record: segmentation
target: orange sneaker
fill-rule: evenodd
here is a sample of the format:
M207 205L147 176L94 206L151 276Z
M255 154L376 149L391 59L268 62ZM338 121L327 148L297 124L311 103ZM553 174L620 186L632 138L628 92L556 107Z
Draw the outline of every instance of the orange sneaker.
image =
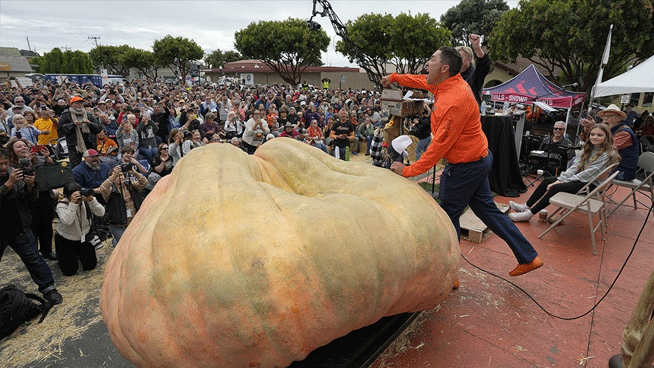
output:
M529 263L527 264L518 264L518 265L515 269L510 272L509 273L510 276L519 276L534 270L543 266L544 262L542 261L537 257Z
M453 289L458 289L460 285L459 280L459 278L457 278L452 288Z

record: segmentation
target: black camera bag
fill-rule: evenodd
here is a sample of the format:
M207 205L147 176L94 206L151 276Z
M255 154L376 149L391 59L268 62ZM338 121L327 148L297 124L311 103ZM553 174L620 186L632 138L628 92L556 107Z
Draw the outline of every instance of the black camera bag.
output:
M42 316L39 321L40 324L47 315L52 305L40 297L30 293L25 293L19 289L14 285L6 285L0 289L0 340L8 336L12 333L22 324L30 321L41 314Z
M74 182L74 178L72 172L72 168L69 162L65 161L57 162L49 164L35 168L35 181L38 185L40 190L47 190L60 188L64 186L65 184Z

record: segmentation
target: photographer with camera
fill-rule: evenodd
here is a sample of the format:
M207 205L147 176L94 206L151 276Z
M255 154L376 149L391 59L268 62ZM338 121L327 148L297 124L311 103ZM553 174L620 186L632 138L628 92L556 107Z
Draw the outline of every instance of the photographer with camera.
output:
M57 256L52 251L52 236L53 234L52 223L54 219L54 212L55 200L58 195L48 188L40 188L38 197L35 201L28 203L30 209L32 220L30 227L34 237L37 239L40 251L45 259L56 260ZM48 147L40 146L30 146L24 139L12 138L6 145L9 151L11 165L16 168L20 168L23 172L33 176L35 171L44 166L54 164L54 160L50 157Z
M100 244L100 239L91 234L92 221L93 215L100 217L104 215L105 209L93 195L93 189L83 188L77 183L67 183L63 189L64 199L57 204L56 209L59 220L56 230L55 245L58 256L58 265L64 275L69 276L75 275L78 270L78 261L85 271L94 269L98 263L95 250Z
M147 173L148 169L136 159L136 150L130 146L126 146L121 149L121 157L119 162L119 166L123 167L123 172L128 173L132 170L129 169L133 168L143 175ZM129 179L136 180L138 179L134 177L129 177Z
M39 192L34 180L34 175L26 175L20 168L10 167L10 153L5 149L0 149L0 189L0 261L6 247L10 246L19 256L25 265L31 276L46 300L53 304L60 304L63 300L61 294L56 290L52 273L42 256L39 254L36 241L29 227L32 220L28 204L38 198Z
M115 247L121 238L124 231L136 213L140 205L140 198L138 192L144 188L148 183L146 178L141 174L135 170L135 166L127 164L123 164L115 167L112 171L108 179L104 181L100 187L100 191L107 204L106 210L110 231L113 237L113 246ZM122 155L130 155L126 151ZM129 146L124 149L128 150Z

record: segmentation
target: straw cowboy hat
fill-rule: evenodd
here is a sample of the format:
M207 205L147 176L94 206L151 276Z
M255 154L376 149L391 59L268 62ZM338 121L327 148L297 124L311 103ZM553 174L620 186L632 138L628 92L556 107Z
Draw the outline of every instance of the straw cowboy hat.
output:
M605 109L597 113L597 114L600 118L604 118L605 113L618 113L621 117L621 121L626 120L626 113L620 110L615 104L611 104Z

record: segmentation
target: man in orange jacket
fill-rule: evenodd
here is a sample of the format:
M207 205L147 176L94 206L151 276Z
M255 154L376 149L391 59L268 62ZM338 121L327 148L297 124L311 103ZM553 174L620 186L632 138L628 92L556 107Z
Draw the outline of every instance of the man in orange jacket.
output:
M430 170L443 156L449 161L441 176L439 195L441 205L452 221L459 236L460 232L459 218L468 205L483 222L509 245L518 261L518 265L508 274L515 276L524 274L542 266L543 262L537 257L537 252L508 217L498 209L493 200L488 177L492 164L492 155L488 150L488 141L482 130L479 110L473 92L459 73L462 65L461 55L452 47L442 47L432 55L426 66L428 75L405 75L393 74L382 78L381 82L386 87L395 82L407 87L428 90L434 95L434 106L431 117L432 142L419 160L409 167L399 162L393 162L391 170L405 177L415 176Z

